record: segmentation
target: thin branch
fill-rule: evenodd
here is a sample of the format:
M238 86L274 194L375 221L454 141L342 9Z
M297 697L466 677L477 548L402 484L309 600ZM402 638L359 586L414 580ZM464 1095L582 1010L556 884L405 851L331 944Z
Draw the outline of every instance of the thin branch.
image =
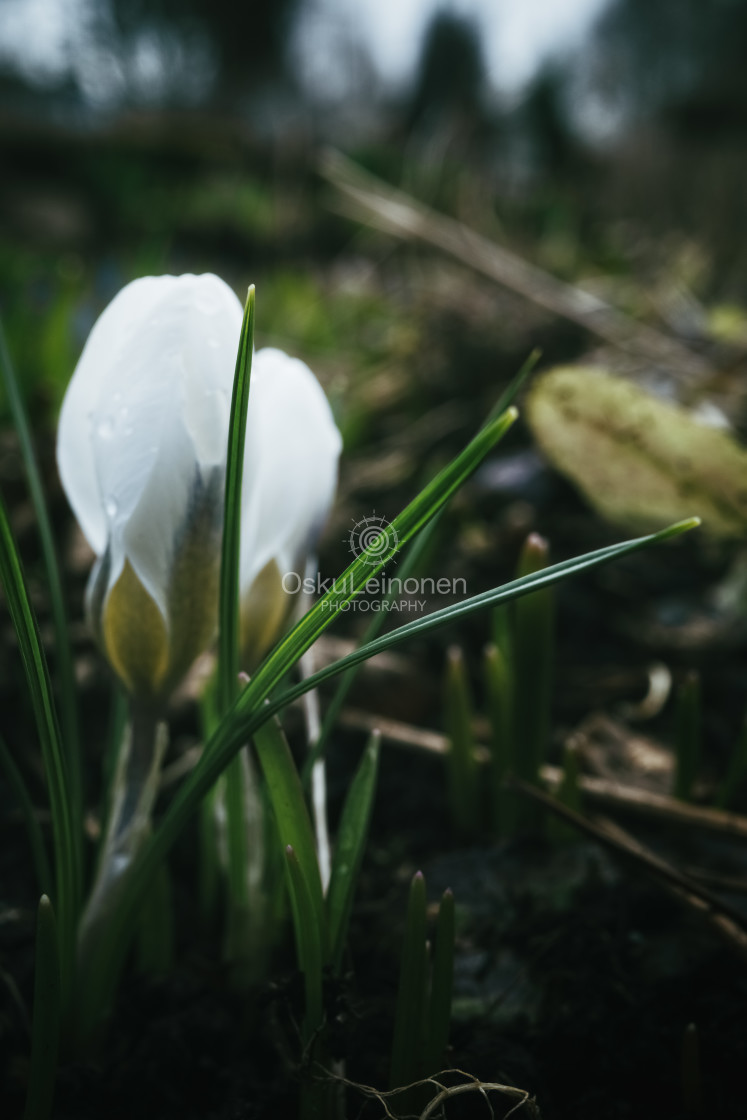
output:
M576 323L605 341L645 361L676 368L678 372L698 380L709 373L709 364L679 341L630 317L594 295L560 280L513 252L498 245L459 222L439 213L367 172L338 152L329 150L322 155L320 174L344 196L343 213L403 239L419 240L446 252L466 265L550 311Z

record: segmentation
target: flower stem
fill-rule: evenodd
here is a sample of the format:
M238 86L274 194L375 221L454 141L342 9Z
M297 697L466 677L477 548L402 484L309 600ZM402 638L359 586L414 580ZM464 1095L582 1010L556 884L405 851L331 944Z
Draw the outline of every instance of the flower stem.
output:
M130 718L120 750L112 791L111 809L95 881L82 918L78 939L78 959L84 1000L96 999L96 993L85 989L86 962L92 947L99 938L106 938L109 926L119 920L118 905L128 873L150 831L152 810L158 792L160 771L168 740L167 725L159 721L154 711L132 702Z

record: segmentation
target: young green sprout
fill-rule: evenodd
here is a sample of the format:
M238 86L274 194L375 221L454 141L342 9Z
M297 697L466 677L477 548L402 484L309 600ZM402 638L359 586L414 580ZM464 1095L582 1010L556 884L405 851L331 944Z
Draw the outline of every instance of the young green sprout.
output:
M417 872L411 881L406 919L396 1006L390 1077L390 1088L398 1089L433 1075L441 1069L448 1041L452 999L455 927L454 898L450 889L443 893L438 914L435 949L431 955L427 939L426 883L422 872ZM397 1111L401 1115L413 1111L420 1111L434 1091L431 1085L416 1086L395 1098Z

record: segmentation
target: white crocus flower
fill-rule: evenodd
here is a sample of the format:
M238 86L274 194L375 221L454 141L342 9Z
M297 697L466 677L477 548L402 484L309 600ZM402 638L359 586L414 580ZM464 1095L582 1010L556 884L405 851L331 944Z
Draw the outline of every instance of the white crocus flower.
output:
M137 279L119 293L94 325L67 391L59 420L57 455L62 484L83 531L97 557L87 590L87 610L102 649L131 696L131 720L118 758L111 811L96 879L81 925L79 955L82 963L104 924L113 917L125 875L148 831L166 739L165 726L158 722L170 692L216 633L230 400L243 312L235 293L215 275L187 276ZM252 664L274 639L286 618L290 599L281 586L284 574L300 571L330 508L335 487L341 439L322 389L306 365L269 348L256 354L251 377L242 496L240 587L245 664Z
M316 377L304 363L274 348L257 351L252 368L242 486L242 509L240 559L240 594L242 666L250 670L275 640L290 610L293 589L304 575L306 561L327 518L334 497L341 440L328 401ZM286 580L292 572L299 578Z
M159 707L196 657L209 643L215 633L228 423L235 358L242 320L242 306L233 291L214 275L140 278L121 290L94 325L65 396L59 421L57 456L62 483L82 529L98 558L87 587L87 611L104 652L133 698Z

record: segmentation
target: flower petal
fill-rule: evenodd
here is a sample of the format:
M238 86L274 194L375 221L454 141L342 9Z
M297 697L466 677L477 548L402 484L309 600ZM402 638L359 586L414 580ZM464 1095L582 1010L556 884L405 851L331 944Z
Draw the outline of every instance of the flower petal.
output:
M276 349L266 348L256 353L252 369L242 493L242 516L240 578L242 598L248 593L256 577L272 559L282 575L293 570L322 527L334 498L341 441L328 401L313 373L304 363Z
M235 354L242 321L241 305L232 290L215 276L142 278L122 290L95 325L68 390L60 419L58 459L63 484L83 529L98 555L109 549L109 589L117 583L126 560L168 620L168 584L174 553L196 495L214 469L224 462Z

